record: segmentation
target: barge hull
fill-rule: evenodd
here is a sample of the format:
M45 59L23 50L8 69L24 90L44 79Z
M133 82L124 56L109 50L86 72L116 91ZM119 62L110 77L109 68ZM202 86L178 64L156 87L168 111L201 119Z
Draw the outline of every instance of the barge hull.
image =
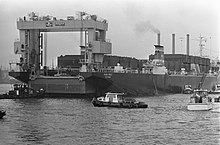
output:
M123 92L132 95L140 96L149 95L153 95L156 93L182 93L183 87L187 84L192 86L192 88L198 88L200 83L202 83L201 88L211 90L213 86L220 82L218 76L209 76L203 77L205 76L185 75L167 75L151 74L129 73L112 73L90 72L79 73L78 77L74 76L64 77L46 76L38 77L33 80L29 80L28 83L33 89L38 90L42 88L47 92L44 92L48 94L77 95L85 95L94 94L98 96L102 95L106 92ZM16 78L22 78L20 76Z

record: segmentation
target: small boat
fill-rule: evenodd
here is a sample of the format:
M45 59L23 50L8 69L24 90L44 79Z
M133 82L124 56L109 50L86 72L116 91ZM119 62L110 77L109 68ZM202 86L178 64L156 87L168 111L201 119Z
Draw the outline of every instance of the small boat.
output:
M189 94L193 93L193 90L191 85L184 85L183 93L185 94Z
M212 94L220 94L220 84L215 84L217 85L213 86L212 90L208 93Z
M219 96L213 95L215 96L211 96L211 101L213 105L213 109L220 108L220 96Z
M131 98L126 98L124 93L110 93L108 92L103 98L103 96L101 97L97 97L99 98L94 97L92 100L92 104L96 107L110 107L127 108L146 108L149 106L143 102L136 101L135 99Z
M44 97L45 93L45 90L44 89L40 89L37 91L36 91L33 89L29 87L27 86L29 85L23 84L14 84L13 87L13 89L6 93L2 94L0 94L0 99L16 99L25 98Z
M6 111L2 110L0 110L0 119L1 119L6 115Z
M187 109L190 110L211 110L213 106L212 107L211 97L208 96L208 92L207 90L203 90L199 89L201 90L194 90L193 94L190 98L190 102L187 105Z

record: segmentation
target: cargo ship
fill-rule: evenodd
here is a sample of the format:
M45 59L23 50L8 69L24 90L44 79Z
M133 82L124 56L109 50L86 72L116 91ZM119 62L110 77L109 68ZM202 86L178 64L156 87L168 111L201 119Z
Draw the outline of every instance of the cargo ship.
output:
M20 39L14 42L14 53L20 55L20 62L14 63L20 67L20 71L10 71L9 75L27 84L35 90L44 89L46 94L51 95L63 95L67 96L90 95L102 95L108 92L123 92L128 94L140 96L147 95L152 95L160 93L181 93L185 85L190 85L194 88L203 88L209 90L219 82L219 67L212 67L210 63L210 59L189 55L189 34L187 34L187 54L175 54L175 34L172 34L173 54L164 54L164 48L160 43L160 33L157 34L157 43L155 46L155 54L149 56L149 59L138 59L131 57L124 57L111 55L112 49L112 45L109 39L106 39L106 33L108 29L108 24L106 20L96 15L91 15L84 12L78 12L76 16L69 16L65 19L61 19L51 16L39 16L33 12L26 16L18 19L17 24L17 28L20 34ZM58 67L55 69L49 69L47 65L47 32L80 32L80 47L81 51L79 55L62 55L58 57Z

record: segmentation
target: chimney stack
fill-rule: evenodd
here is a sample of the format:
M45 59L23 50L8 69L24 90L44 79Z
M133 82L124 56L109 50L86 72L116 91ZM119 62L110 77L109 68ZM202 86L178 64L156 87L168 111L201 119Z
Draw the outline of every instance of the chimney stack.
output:
M158 36L157 41L158 39L158 45L160 45L160 33L157 33L157 38Z
M172 34L172 54L175 54L175 34Z
M186 43L187 49L187 55L189 55L189 34L187 34L187 45Z

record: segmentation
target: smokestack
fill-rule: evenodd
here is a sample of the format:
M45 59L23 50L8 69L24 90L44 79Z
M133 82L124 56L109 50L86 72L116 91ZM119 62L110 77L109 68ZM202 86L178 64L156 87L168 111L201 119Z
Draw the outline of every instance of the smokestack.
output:
M175 54L175 34L172 34L172 54Z
M189 55L189 34L187 34L187 45L186 43L187 49L187 55Z
M44 64L42 65L47 66L47 32L44 32Z
M160 33L157 33L157 38L158 36L157 41L158 39L158 45L160 45Z

